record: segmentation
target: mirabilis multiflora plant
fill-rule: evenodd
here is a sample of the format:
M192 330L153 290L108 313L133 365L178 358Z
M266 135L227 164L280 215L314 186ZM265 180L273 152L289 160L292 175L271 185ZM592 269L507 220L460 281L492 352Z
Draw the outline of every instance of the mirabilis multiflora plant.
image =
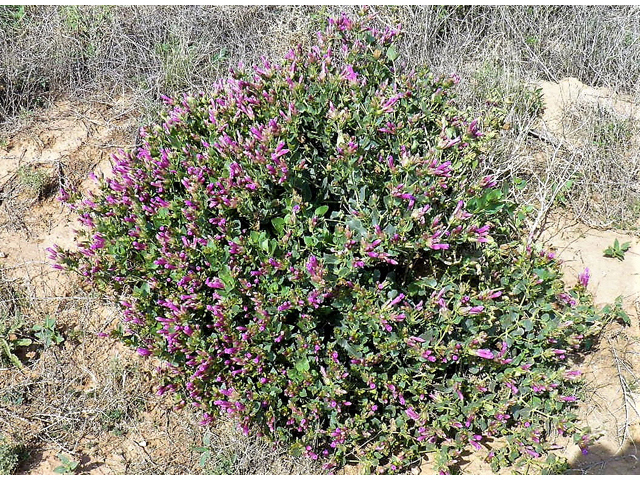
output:
M555 435L576 435L584 447L590 439L578 431L571 412L580 372L567 370L567 354L581 347L603 318L590 305L585 278L566 291L554 255L521 244L517 224L522 215L492 178L473 174L492 138L491 120L471 120L453 103L451 91L458 78L437 78L427 71L405 72L398 63L395 42L399 30L373 28L367 18L352 20L344 16L332 21L309 52L294 48L279 66L266 61L252 70L232 70L230 78L217 84L213 93L166 100L167 110L163 123L141 130L142 146L116 155L112 178L99 180L99 191L83 199L63 197L77 212L83 227L78 251L51 250L58 267L78 272L95 288L116 295L123 308L126 340L142 355L164 359L162 393L173 392L180 407L189 404L203 408L205 423L218 415L232 415L243 429L291 446L292 452L322 459L328 469L356 461L374 472L401 471L432 451L441 472L454 471L461 452L483 448L493 466L536 463L546 456ZM507 440L492 448L492 439Z

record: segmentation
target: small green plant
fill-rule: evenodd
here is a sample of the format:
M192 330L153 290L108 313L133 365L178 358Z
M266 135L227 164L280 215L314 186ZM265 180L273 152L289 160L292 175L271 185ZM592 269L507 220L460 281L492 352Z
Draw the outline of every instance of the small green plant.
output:
M20 462L24 457L25 449L20 445L11 444L5 437L0 436L0 475L11 475L15 473L18 467Z
M497 62L485 62L473 75L472 89L475 98L500 106L504 110L506 122L517 130L528 124L543 113L545 108L543 95L541 88L527 85L521 81Z
M58 345L64 341L64 337L56 329L56 319L47 316L42 324L37 324L32 327L36 338L46 349L54 345Z
M207 475L233 475L236 467L237 458L237 454L229 452L222 452L218 453L212 461L213 465L205 471Z
M64 454L58 454L57 457L61 461L61 465L60 465L54 469L54 473L66 475L76 474L76 470L79 466L79 462L72 460Z
M64 6L60 8L60 13L65 29L72 35L80 35L86 32L86 15L83 14L78 6Z
M599 105L595 109L594 114L596 121L593 127L593 132L592 136L594 144L601 148L612 148L618 145L628 143L634 133L634 124L629 118L622 118L618 115Z
M19 347L25 347L31 345L32 340L25 337L25 321L21 314L17 313L12 316L6 316L0 317L0 360L6 359L18 368L22 368L23 364L14 351Z
M208 432L203 435L203 445L200 447L194 447L195 452L201 453L199 460L199 465L202 469L207 464L211 457L211 434Z
M104 429L112 433L116 436L121 436L126 432L120 425L125 416L125 412L119 408L115 408L104 413L104 414L100 421L101 424Z
M8 5L2 5L0 8L0 27L5 28L19 28L23 19L26 14L26 6Z
M199 465L207 475L227 475L234 474L234 467L237 461L237 455L229 451L219 451L214 456L211 434L208 432L203 435L203 446L194 448L195 452L201 453L199 460Z
M35 197L40 198L45 196L46 192L51 189L51 187L54 182L53 178L48 174L30 165L22 165L17 172L17 177L20 183L31 191Z
M625 257L625 253L631 248L631 243L627 242L620 244L618 239L616 238L613 245L606 248L603 252L605 257L614 258L620 260L618 261L623 261Z
M525 41L528 45L533 46L538 45L540 42L539 38L536 36L530 35L532 36L527 36L525 39Z

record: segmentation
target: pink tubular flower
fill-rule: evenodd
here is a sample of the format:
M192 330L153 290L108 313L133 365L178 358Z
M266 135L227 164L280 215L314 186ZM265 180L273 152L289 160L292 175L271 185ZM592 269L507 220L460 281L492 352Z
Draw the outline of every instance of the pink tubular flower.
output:
M486 349L480 349L475 352L476 357L477 356L487 359L494 359L494 355L490 350Z
M390 301L389 306L392 306L397 304L402 301L405 297L405 295L404 294L400 294L392 300Z
M464 315L476 315L482 313L484 310L484 306L474 306L472 307L464 307L460 309L460 312Z
M470 439L469 442L476 450L480 450L481 449L481 445L479 443L472 439Z
M483 134L478 128L478 121L479 120L475 119L468 126L468 131L471 136L478 138L482 136L483 136Z
M309 259L306 264L306 268L309 274L314 274L314 273L318 267L318 263L317 259L313 254Z
M271 155L272 160L276 161L276 160L290 152L290 150L285 148L286 144L284 144L286 143L281 141L276 148L275 152Z
M480 182L481 187L486 189L495 187L498 183L490 176L485 176Z
M530 448L526 448L525 451L527 454L534 458L539 458L540 456L540 454L534 450Z
M58 197L56 199L61 202L66 202L70 199L70 195L68 193L64 188L60 188Z
M573 402L578 400L578 398L576 396L572 395L570 396L563 396L559 397L561 401L568 402Z
M405 412L409 417L415 421L417 421L421 418L420 417L412 408L408 408Z
M143 357L150 356L152 352L148 349L143 347L139 347L136 351L140 356L145 356Z
M394 111L393 107L400 98L402 98L402 95L395 95L384 102L381 106L381 110L386 113L390 113Z
M588 266L582 273L578 275L578 279L581 285L586 288L588 285L590 278L590 272Z
M216 289L223 289L224 285L220 279L218 279L210 280L208 277L205 281L205 283L208 287Z
M348 81L353 83L357 82L357 73L353 71L353 66L351 65L346 65L343 69L341 73L342 78L343 78Z

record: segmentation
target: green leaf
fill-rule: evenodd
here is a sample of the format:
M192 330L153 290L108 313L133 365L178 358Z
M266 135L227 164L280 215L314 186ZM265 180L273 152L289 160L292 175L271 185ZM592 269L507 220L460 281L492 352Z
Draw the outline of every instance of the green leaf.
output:
M211 456L211 452L210 451L205 449L202 453L199 460L199 465L200 467L204 467L209 460Z
M140 298L148 298L150 295L150 287L149 283L145 282L138 287L134 287L134 295Z
M308 372L310 368L309 360L305 357L297 362L295 366L295 369L299 372Z
M319 217L324 215L329 209L329 206L325 205L324 205L315 209L314 214Z
M391 45L387 50L386 54L387 58L393 62L394 61L398 58L398 53L396 48L395 45Z
M325 254L323 257L325 264L330 265L340 264L340 259L336 256L332 254Z
M14 355L9 346L7 342L4 338L0 338L0 345L4 351L4 352L7 357L11 362L13 364L19 369L22 369L23 365L22 363L16 355Z
M278 218L273 218L271 221L272 224L277 233L282 234L284 230L285 220L284 218Z
M351 357L357 359L362 359L362 355L349 344L346 339L342 338L340 338L337 342L340 346L344 348Z

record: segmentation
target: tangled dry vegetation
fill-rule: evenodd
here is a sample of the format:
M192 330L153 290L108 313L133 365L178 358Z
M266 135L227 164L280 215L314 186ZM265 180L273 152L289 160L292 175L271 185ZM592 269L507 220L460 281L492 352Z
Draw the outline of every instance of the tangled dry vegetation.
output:
M50 269L43 248L71 238L72 218L52 199L60 186L81 185L91 171L108 171L110 152L135 145L137 127L153 119L160 95L203 90L239 61L252 65L262 54L277 61L296 43L308 44L328 16L356 7L98 7L0 6L0 362L0 472L49 473L63 462L59 453L80 462L74 472L111 473L237 473L317 473L317 464L288 457L258 440L236 435L231 424L200 426L195 412L173 412L169 403L153 394L154 367L102 335L118 325L119 313L109 302L83 290L74 280ZM508 111L508 123L485 168L512 182L517 200L531 206L530 238L536 240L560 214L590 227L616 229L617 234L637 238L640 225L640 88L636 81L640 74L640 9L636 7L376 7L381 24L401 24L407 33L401 48L409 65L428 64L436 73L460 73L459 102L478 113L490 102ZM574 463L575 473L623 473L636 464L632 439L637 438L638 332L636 319L632 329L605 332L597 353L585 363L593 366L593 397L584 400L583 413L615 440L593 456ZM605 401L598 375L615 380ZM633 318L640 288L624 304ZM626 264L638 259L637 240ZM603 428L607 415L619 423Z

